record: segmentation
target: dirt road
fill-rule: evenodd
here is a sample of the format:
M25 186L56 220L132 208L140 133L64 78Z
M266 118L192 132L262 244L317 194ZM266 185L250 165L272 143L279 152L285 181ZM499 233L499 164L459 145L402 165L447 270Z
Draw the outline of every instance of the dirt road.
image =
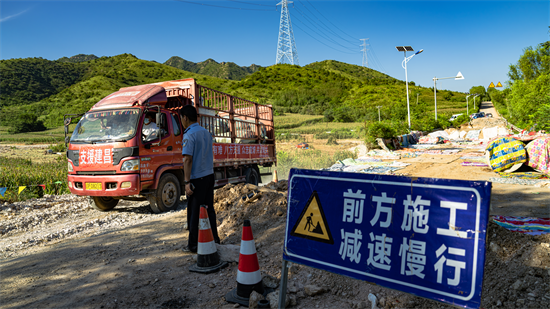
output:
M220 272L206 275L189 272L188 268L195 264L194 255L182 252L181 248L186 245L188 232L182 227L186 217L186 203L183 199L177 211L159 215L149 212L146 202L137 203L127 202L107 213L98 212L87 206L85 199L72 196L48 197L32 201L0 205L0 278L1 308L236 308L224 300L225 294L236 286L237 265L236 260ZM532 236L511 232L490 222L487 234L487 254L481 308L550 308L550 235ZM286 214L286 181L267 185L278 192L262 192L254 202L245 202L241 198L251 190L243 185L229 185L216 191L215 208L218 214L219 232L224 247L239 246L243 219L251 220L262 276L280 278ZM452 308L443 304L300 265L291 265L288 290L291 301L290 306L300 308L372 308L367 296L371 293L376 296L378 308ZM493 183L490 214L500 215L550 217L550 188ZM487 168L460 166L460 156L466 153L479 151L470 149L456 155L440 156L424 154L420 157L400 160L415 163L398 173L418 177L434 177L473 180L486 180L496 175ZM321 145L327 141L312 141ZM311 287L318 288L314 294Z

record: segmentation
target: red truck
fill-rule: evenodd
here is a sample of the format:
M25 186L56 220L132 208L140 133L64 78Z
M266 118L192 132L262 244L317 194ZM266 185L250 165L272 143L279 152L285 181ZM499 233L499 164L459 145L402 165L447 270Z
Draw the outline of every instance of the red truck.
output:
M65 115L64 120L66 136L72 118L82 116L70 138L66 137L68 165L68 187L73 194L90 197L90 204L98 210L107 211L113 209L121 199L132 200L148 200L154 213L158 213L176 209L184 188L182 146L183 131L179 111L183 106L192 104L197 109L200 125L209 130L213 137L215 186L220 187L226 184L246 182L258 185L262 175L270 175L271 173L260 174L259 167L270 167L276 163L275 141L272 106L259 104L199 85L191 78L123 88L99 101L84 115ZM145 117L152 118L156 125L153 130L144 124Z

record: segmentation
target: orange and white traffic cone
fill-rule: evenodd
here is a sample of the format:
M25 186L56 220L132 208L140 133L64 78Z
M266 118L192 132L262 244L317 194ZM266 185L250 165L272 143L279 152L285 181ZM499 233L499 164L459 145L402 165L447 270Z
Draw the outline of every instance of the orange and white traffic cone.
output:
M259 267L259 264L249 219L245 220L243 225L243 229L237 277L237 287L226 294L226 301L240 304L248 307L249 303L250 294L255 291L265 296L274 290L264 287Z
M220 261L213 235L207 214L206 205L201 205L200 209L199 220L198 246L197 249L197 264L189 266L189 270L193 272L198 272L207 274L219 271L220 269L228 266L228 263L224 261Z
M273 175L273 182L277 183L278 182L277 171L278 170L274 170Z

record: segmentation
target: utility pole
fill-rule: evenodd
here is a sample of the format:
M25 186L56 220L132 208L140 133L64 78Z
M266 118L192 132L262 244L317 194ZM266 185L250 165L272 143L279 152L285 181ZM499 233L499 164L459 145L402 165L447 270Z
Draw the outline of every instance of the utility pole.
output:
M368 38L364 39L359 39L364 42L363 43L363 44L359 46L363 46L363 48L361 51L363 52L362 65L363 67L367 67L368 69L368 63L367 50L368 52L367 46L370 45L365 42L370 39Z
M280 27L279 31L277 52L276 59L276 64L282 63L286 63L294 65L299 65L298 55L293 33L288 6L289 3L293 3L293 1L283 0L277 4L282 6L280 22Z
M379 122L381 121L380 114L380 108L383 106L375 106L378 108Z

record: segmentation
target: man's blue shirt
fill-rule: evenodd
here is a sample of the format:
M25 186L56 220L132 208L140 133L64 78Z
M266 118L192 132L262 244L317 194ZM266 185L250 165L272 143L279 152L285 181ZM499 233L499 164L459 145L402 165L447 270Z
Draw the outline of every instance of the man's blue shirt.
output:
M196 123L194 123L185 130L182 143L182 155L191 155L193 160L191 172L191 179L196 179L213 174L213 151L212 144L213 142L211 133L207 130Z

